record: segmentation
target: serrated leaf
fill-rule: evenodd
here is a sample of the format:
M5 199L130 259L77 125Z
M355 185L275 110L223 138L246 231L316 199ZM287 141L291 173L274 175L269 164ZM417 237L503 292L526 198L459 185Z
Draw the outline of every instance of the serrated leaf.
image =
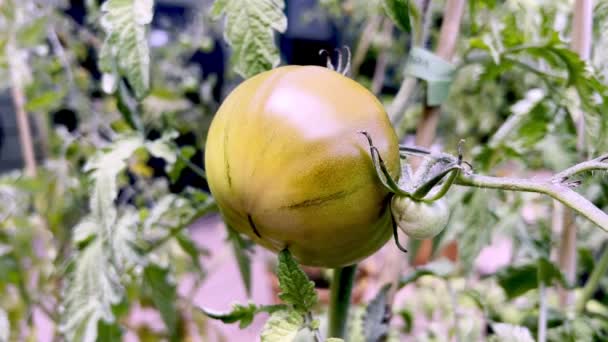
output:
M228 234L228 238L232 246L234 255L235 255L239 269L242 281L248 295L252 294L251 293L251 260L249 252L251 246L245 238L237 232L231 228L227 226Z
M396 26L405 32L411 32L411 25L409 13L409 0L383 0L383 6L388 17L393 21Z
M175 306L176 298L176 286L169 278L169 270L156 265L152 264L145 267L143 277L143 284L144 290L152 300L155 306L159 311L170 336L174 339L177 337L178 329L178 323L179 315Z
M73 242L76 246L81 248L73 257L72 261L74 266L69 278L68 285L63 296L63 304L66 308L60 327L61 332L66 336L67 340L94 341L98 338L98 328L100 320L111 325L115 319L111 307L120 302L123 295L123 290L116 265L125 267L142 262L134 249L135 233L135 226L138 222L138 215L133 211L126 211L119 217L114 202L118 189L116 177L126 166L126 160L144 143L140 137L125 137L112 144L109 150L101 152L90 158L83 170L90 172L93 183L90 205L91 214L83 219L74 229Z
M113 323L115 318L112 312L112 305L119 303L124 293L116 270L109 260L102 239L96 239L74 257L74 268L70 276L70 280L64 295L63 305L66 309L62 316L60 330L69 341L76 341L93 342L97 340L98 334L98 325L101 320L107 323Z
M288 250L285 249L279 253L278 275L280 291L279 296L285 303L293 305L295 309L301 312L308 312L317 303L318 299L314 284L302 270L293 258Z
M388 302L387 295L392 285L388 284L383 286L377 294L367 306L363 320L363 327L365 335L365 342L378 342L383 340L387 335L389 331L390 309Z
M446 259L440 259L419 267L418 267L412 272L403 277L400 281L400 287L406 286L406 285L416 281L421 277L427 275L431 275L439 277L444 278L452 274L455 270L455 265L450 261Z
M212 310L204 308L199 308L203 313L211 318L220 320L227 324L239 322L239 328L243 329L249 326L253 321L255 314L262 312L273 313L282 310L286 310L288 306L282 305L272 305L258 306L253 303L246 305L234 304L231 311L227 312L216 312Z
M277 66L280 62L279 53L274 41L274 31L283 32L287 29L287 19L283 12L284 6L284 0L219 0L214 3L211 14L217 17L223 13L226 17L224 36L225 40L233 49L231 60L235 71L240 75L247 78Z
M304 317L300 312L292 310L293 311L278 311L272 314L264 326L261 336L261 342L285 342L292 341L295 337L300 329L304 328Z
M503 323L496 323L491 325L494 332L494 335L489 338L490 342L535 342L528 328L521 326L514 325Z
M151 22L153 15L153 0L108 0L102 4L101 9L103 13L101 20L101 24L107 35L101 50L99 67L102 72L112 74L118 72L126 77L134 91L137 98L141 99L148 93L150 85L150 62L149 49L146 35L147 25Z

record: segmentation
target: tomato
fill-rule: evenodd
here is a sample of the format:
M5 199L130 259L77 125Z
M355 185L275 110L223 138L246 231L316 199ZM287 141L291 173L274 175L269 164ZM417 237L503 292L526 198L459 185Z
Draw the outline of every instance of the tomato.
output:
M411 238L416 239L429 239L439 234L447 225L449 217L449 207L443 198L430 203L415 200L409 197L403 196L393 196L391 203L391 209L398 227L407 235Z
M354 81L334 71L319 66L285 66L257 75L241 83L223 102L211 124L205 149L206 174L210 189L227 224L268 249L277 252L285 248L302 264L311 266L338 267L354 264L378 250L391 236L390 194L380 183L370 156L366 138L357 132L365 130L371 135L392 176L397 179L400 174L400 163L397 137L381 104L374 95Z

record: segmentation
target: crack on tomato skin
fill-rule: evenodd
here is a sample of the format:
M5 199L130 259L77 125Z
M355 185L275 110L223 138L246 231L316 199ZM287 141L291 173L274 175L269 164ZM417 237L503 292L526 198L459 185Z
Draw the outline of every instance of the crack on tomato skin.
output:
M300 209L309 207L326 205L329 202L341 199L350 195L356 191L348 191L342 190L337 192L327 195L309 199L289 205L281 207L281 209Z
M251 214L247 214L248 222L254 233L254 234L260 238L262 238L262 237L257 229L257 228L254 222Z
M228 158L228 153L227 149L228 145L228 136L229 136L227 127L226 126L224 133L224 165L225 167L227 180L229 188L232 188L232 179L230 173L230 164Z

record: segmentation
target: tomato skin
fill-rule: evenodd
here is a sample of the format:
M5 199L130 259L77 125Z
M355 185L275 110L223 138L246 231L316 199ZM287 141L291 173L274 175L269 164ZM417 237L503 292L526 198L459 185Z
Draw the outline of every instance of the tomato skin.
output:
M391 237L390 195L382 186L376 174L365 137L357 132L364 130L369 132L394 178L399 178L400 163L397 137L382 106L373 94L354 81L326 68L314 66L285 66L260 74L243 82L224 101L211 124L205 149L205 157L207 180L226 223L264 247L276 252L288 247L293 256L304 265L330 267L340 267L355 263L377 251Z
M427 239L432 238L439 234L447 225L449 218L449 207L443 198L431 203L422 202L414 200L408 197L400 196L394 196L391 201L391 209L396 222L398 226L405 234L414 239Z

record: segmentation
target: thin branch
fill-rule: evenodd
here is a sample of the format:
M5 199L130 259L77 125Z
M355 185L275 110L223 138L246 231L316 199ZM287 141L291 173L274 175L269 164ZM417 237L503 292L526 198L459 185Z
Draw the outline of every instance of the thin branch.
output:
M605 275L608 270L608 247L605 247L600 260L593 269L591 275L586 283L581 295L578 299L576 306L576 313L579 314L583 312L585 308L587 303L597 289L599 285L601 278Z
M541 280L539 287L539 305L538 328L538 342L546 342L547 338L546 339L547 323L547 290L545 285Z
M552 181L544 181L516 178L483 176L470 173L461 173L455 181L455 184L466 186L525 192L534 192L547 195L559 201L565 205L571 208L597 225L604 230L608 232L608 215L584 197L563 184L557 184Z
M70 60L56 32L54 27L49 27L47 34L50 42L56 55L58 56L65 71L67 76L70 89L74 88L73 83L74 85L74 78L71 66Z
M553 182L562 182L572 177L577 174L597 170L608 170L608 153L597 158L577 164L562 171L556 174L553 178Z

